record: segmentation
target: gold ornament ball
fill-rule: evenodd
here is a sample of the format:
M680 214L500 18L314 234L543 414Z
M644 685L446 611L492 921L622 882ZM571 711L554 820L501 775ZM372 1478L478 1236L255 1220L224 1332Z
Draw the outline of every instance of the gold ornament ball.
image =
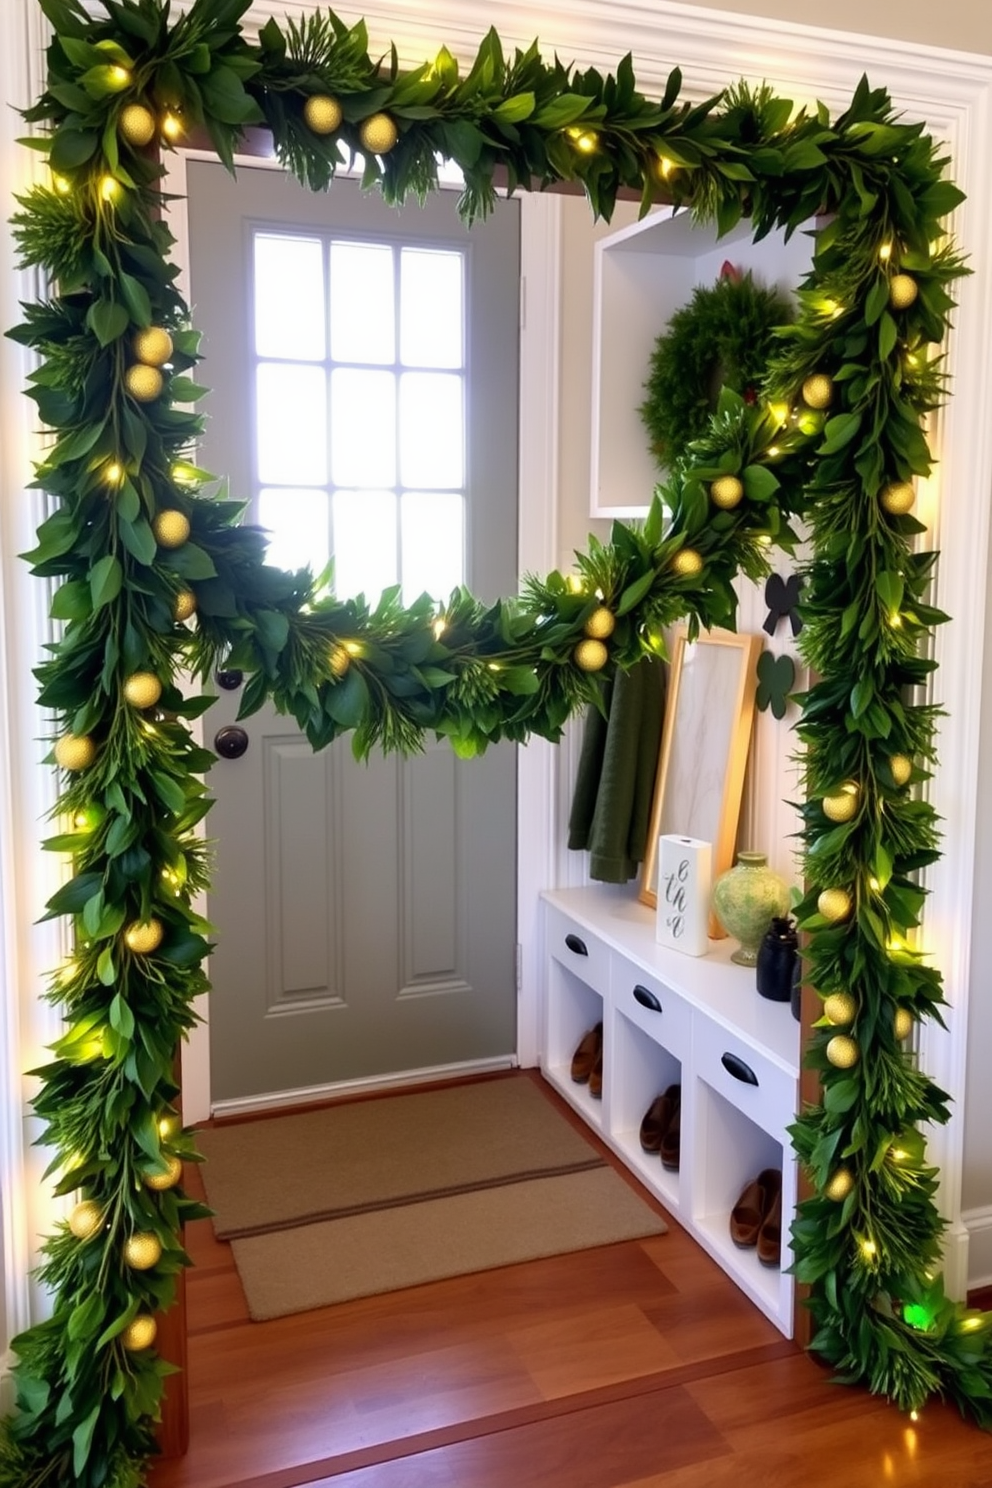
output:
M710 487L710 498L719 509L728 510L736 508L744 497L744 488L742 482L736 477L732 475L726 475L715 480Z
M850 1170L844 1167L839 1167L828 1181L824 1189L824 1193L827 1198L837 1202L843 1201L852 1190L854 1186L854 1179Z
M168 331L161 327L152 326L138 332L134 338L132 345L134 353L139 362L154 368L159 368L168 362L173 355L174 347L172 338Z
M904 786L910 779L913 767L911 759L903 754L897 754L890 757L889 766L893 779L898 787Z
M332 675L339 680L346 674L349 669L351 660L348 652L344 646L336 646L331 649L328 659L328 664Z
M897 1007L894 1017L894 1029L895 1037L901 1041L907 1038L912 1031L914 1024L914 1019L910 1011L904 1007Z
M362 123L359 133L362 145L366 151L379 155L387 154L395 145L398 139L398 131L394 122L387 114L378 113L371 116Z
M888 514L899 515L907 514L911 509L915 500L915 490L911 482L893 482L884 488L880 494L879 500L882 507Z
M823 410L830 406L833 399L834 385L832 379L825 374L819 373L807 377L802 385L802 398L810 409Z
M197 609L197 601L195 593L188 589L182 589L175 595L173 606L173 617L178 622L183 622L191 618Z
M859 791L856 785L849 783L842 787L839 793L835 795L825 796L822 801L822 808L828 819L836 823L845 823L851 820L856 813L858 806Z
M56 742L54 754L57 765L69 771L81 771L92 765L96 757L96 747L92 739L86 735L79 736L67 733Z
M127 678L123 686L123 696L128 703L137 709L142 710L153 707L160 699L162 692L161 682L154 674L147 672L138 672Z
M145 1186L154 1191L165 1191L175 1186L180 1182L182 1175L182 1161L177 1157L168 1155L165 1159L168 1165L168 1171L164 1173L156 1173L146 1174L143 1179Z
M149 1314L139 1314L121 1334L121 1340L123 1347L129 1351L138 1351L151 1347L155 1340L157 1333L157 1323L154 1317Z
M152 524L153 534L159 546L168 549L176 549L182 546L189 538L191 530L189 519L181 512L175 509L167 509L158 513L154 518Z
M152 953L161 945L164 935L164 927L157 918L152 918L145 922L134 921L127 927L124 937L128 949L134 954L143 955Z
M84 1241L89 1239L102 1227L103 1219L103 1208L96 1200L84 1200L76 1205L70 1214L68 1222L71 1233L79 1240Z
M593 672L600 670L606 665L609 653L604 643L598 639L587 638L577 645L573 654L575 662L582 671Z
M145 403L154 401L161 395L164 385L164 379L157 367L138 362L127 368L124 380L128 392L135 401Z
M615 616L607 607L601 606L594 611L584 625L584 633L587 637L598 640L606 640L613 634L616 624Z
M119 133L130 144L136 147L144 147L150 143L156 132L156 120L154 114L142 104L130 104L121 111L118 122Z
M829 921L840 922L844 920L850 915L852 907L851 897L847 890L840 888L829 888L822 891L818 897L817 906L820 914Z
M700 554L693 549L685 548L676 553L672 560L671 567L676 574L681 577L691 577L699 574L704 566L703 560Z
M161 1258L162 1246L157 1236L150 1232L136 1232L125 1241L122 1253L125 1264L133 1270L147 1270L153 1268Z
M910 307L917 299L919 292L918 284L912 276L904 273L898 273L893 276L889 283L889 303L892 308L900 310Z
M342 108L338 100L328 95L313 95L307 99L303 109L304 120L310 130L319 135L328 135L334 133L341 124L343 116Z
M852 1038L846 1035L836 1035L827 1042L826 1055L829 1062L839 1069L850 1069L857 1063L859 1056L858 1046Z
M831 994L825 999L823 1007L824 1014L833 1024L846 1025L852 1023L857 1011L857 1004L851 993L839 992Z

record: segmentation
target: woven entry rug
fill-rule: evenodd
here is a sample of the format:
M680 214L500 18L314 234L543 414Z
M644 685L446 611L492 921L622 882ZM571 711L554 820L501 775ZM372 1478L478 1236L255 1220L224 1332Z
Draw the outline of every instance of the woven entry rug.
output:
M665 1232L665 1222L601 1157L528 1077L512 1077L335 1105L316 1111L207 1129L197 1138L207 1160L202 1171L218 1237L230 1240L252 1319L262 1320L466 1273Z

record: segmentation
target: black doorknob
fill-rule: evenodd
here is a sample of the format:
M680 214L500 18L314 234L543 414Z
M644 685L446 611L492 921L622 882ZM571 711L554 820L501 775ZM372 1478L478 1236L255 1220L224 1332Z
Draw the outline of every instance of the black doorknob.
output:
M221 728L214 737L214 746L218 754L225 759L238 759L245 754L249 746L249 736L245 729L236 725L230 725Z
M243 681L243 671L236 669L221 669L214 674L217 684L224 690L232 691L238 689Z

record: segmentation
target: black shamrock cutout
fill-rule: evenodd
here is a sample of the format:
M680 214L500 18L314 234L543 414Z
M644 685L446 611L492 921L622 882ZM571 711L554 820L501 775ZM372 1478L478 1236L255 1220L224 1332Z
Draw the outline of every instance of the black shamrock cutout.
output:
M797 636L802 628L802 623L797 610L800 596L801 580L798 575L792 574L786 580L776 573L768 577L765 588L765 600L769 608L769 613L762 627L769 635L773 635L780 620L788 616L790 622L793 636Z
M795 680L795 666L791 657L786 654L777 657L766 651L759 657L756 669L758 680L756 703L759 710L764 711L770 708L775 718L780 720L784 717L789 699L789 695Z

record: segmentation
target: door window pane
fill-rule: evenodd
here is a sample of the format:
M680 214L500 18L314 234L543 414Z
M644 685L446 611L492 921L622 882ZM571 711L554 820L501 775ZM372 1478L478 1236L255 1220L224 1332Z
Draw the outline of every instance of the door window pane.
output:
M262 489L258 503L258 523L270 533L266 562L283 569L294 570L309 566L316 575L326 566L330 554L328 498L325 490L285 489Z
M261 357L277 357L298 360L322 360L325 355L325 319L323 250L320 239L258 233L254 237L255 353Z
M336 491L333 498L334 562L334 591L339 598L349 598L361 593L374 603L384 589L397 583L396 496L390 491Z
M401 501L401 536L403 600L408 606L422 593L426 592L436 599L447 600L453 590L464 582L464 497L458 492L429 493L405 492Z
M463 256L456 252L403 248L401 256L401 360L406 365L443 368L461 368L463 360Z
M442 373L411 373L402 373L400 399L401 482L404 486L423 489L460 488L464 482L463 384L460 376Z
M395 362L395 293L393 249L387 245L375 245L334 241L330 251L331 356L334 361L391 364Z
M395 431L395 375L391 372L346 368L337 368L332 373L331 397L332 441L332 479L335 485L357 487L376 487L393 486L396 480Z
M326 380L323 367L263 362L257 369L257 407L258 475L261 483L309 486L326 484L327 476Z

